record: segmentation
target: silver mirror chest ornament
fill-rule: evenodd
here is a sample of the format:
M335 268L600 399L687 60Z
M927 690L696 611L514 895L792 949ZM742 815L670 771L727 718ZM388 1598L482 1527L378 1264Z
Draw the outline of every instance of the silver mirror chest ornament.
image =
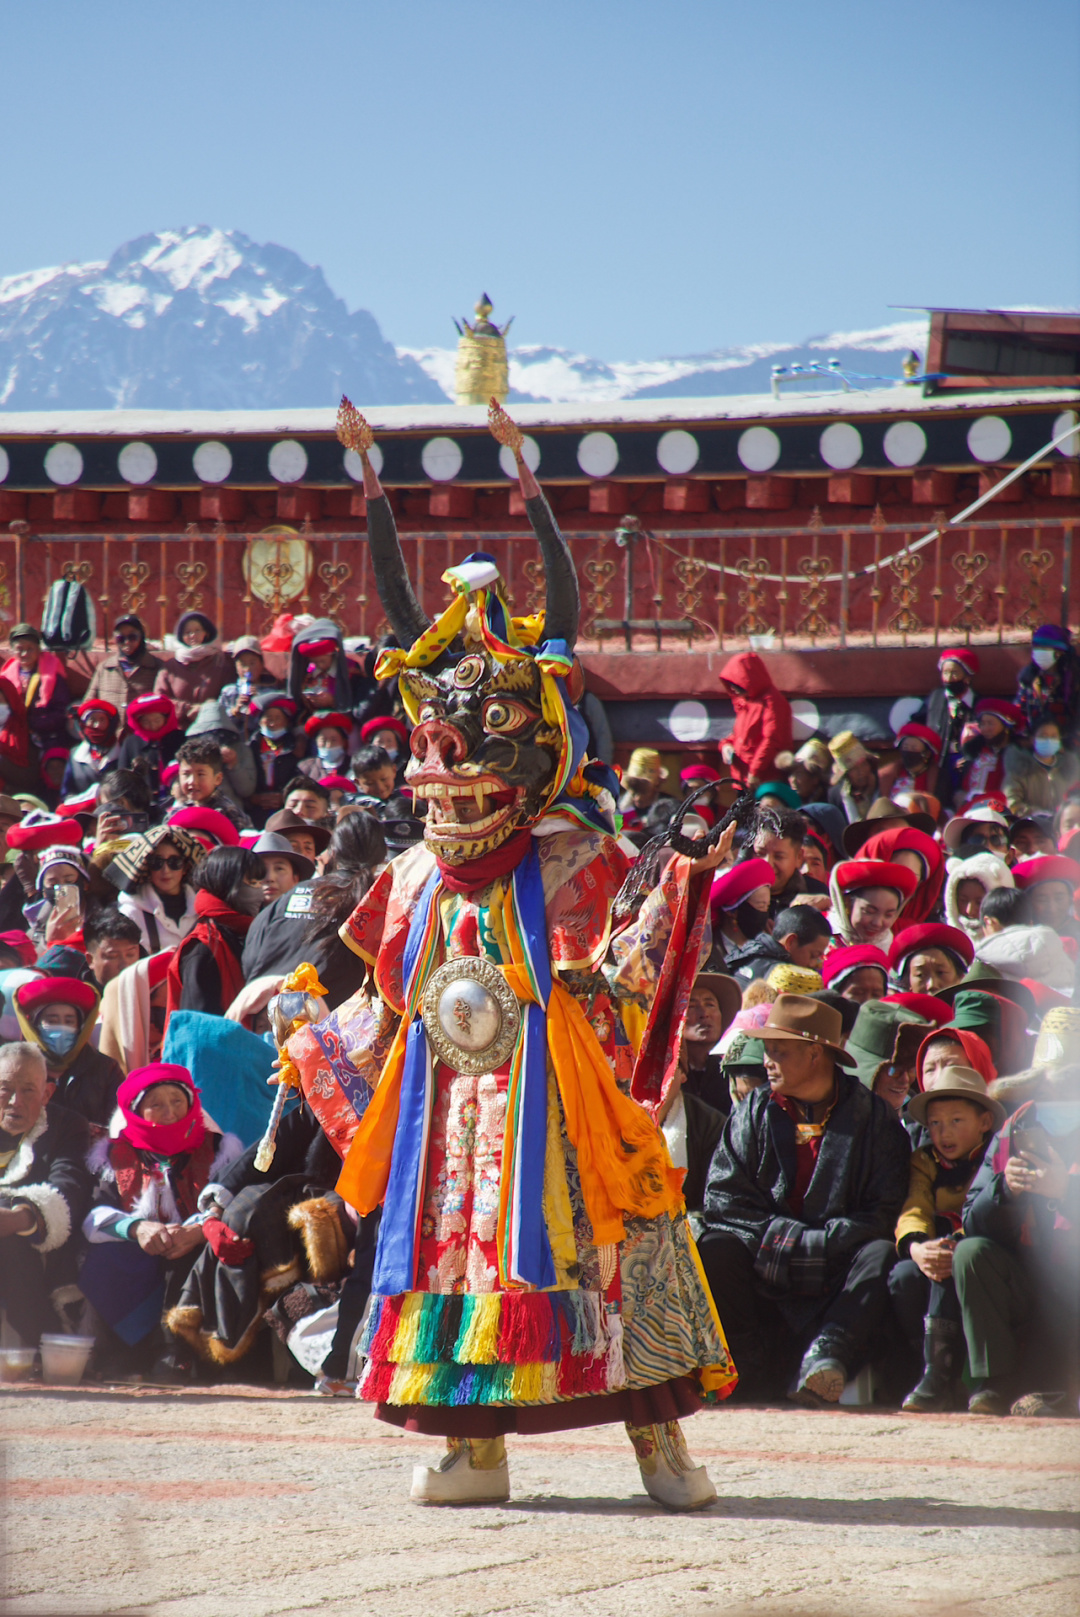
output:
M499 970L490 960L471 956L451 958L433 972L424 990L421 1015L431 1047L439 1059L456 1071L474 1075L490 1073L498 1069L514 1051L521 1025L521 1010L516 996Z

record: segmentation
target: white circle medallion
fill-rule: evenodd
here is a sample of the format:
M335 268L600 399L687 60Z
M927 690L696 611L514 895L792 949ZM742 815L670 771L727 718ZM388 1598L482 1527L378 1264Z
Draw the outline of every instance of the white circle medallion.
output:
M361 458L358 452L348 448L344 452L343 459L344 469L355 482L363 482L363 466ZM377 477L381 474L384 462L382 452L377 444L373 444L368 451L368 459Z
M792 724L793 737L797 740L805 740L818 732L821 723L819 711L813 702L805 699L796 699L791 702Z
M848 422L835 422L822 431L819 443L819 451L824 462L834 470L845 471L856 465L861 458L863 450L862 438L857 429Z
M581 470L591 477L600 478L609 476L617 467L619 456L618 447L614 439L610 434L602 432L593 432L584 436L578 445L577 458Z
M2 483L7 479L10 469L10 461L6 450L0 447L0 483Z
M1069 429L1078 427L1078 416L1076 411L1066 411L1059 415L1054 422L1051 437L1056 438ZM1068 457L1077 457L1080 453L1080 430L1075 430L1057 446L1057 454Z
M268 462L270 474L277 481L283 483L294 483L300 481L305 475L308 465L307 451L299 441L286 439L274 444L269 453Z
M698 700L682 700L673 705L668 720L668 727L674 739L684 744L698 743L707 739L709 732L709 716L706 706Z
M1012 440L1011 431L1006 421L998 416L991 415L978 418L971 426L967 435L968 448L975 459L986 463L1000 461L1009 451Z
M926 433L918 423L911 421L899 421L891 425L884 434L883 446L886 457L893 466L905 468L917 465L925 453L927 445Z
M62 442L52 445L45 455L44 464L46 473L53 483L64 486L77 482L82 475L84 463L82 454L76 446L69 443Z
M132 442L125 445L121 450L118 457L118 467L121 477L129 484L141 485L150 482L156 474L158 465L156 453L149 444L142 442Z
M657 447L657 460L662 469L670 475L683 475L689 473L697 464L700 454L700 448L695 436L684 430L673 430L663 433Z
M894 737L905 723L909 723L922 704L922 699L915 697L901 697L894 702L890 709L888 722Z
M535 474L539 468L541 455L540 447L533 437L525 435L522 446L522 457L529 470ZM499 451L499 461L500 467L506 477L513 479L517 477L517 466L513 451L504 444Z
M459 445L454 439L447 437L436 437L428 441L423 447L421 458L424 473L431 481L440 482L453 480L458 474L463 462L463 454Z
M781 443L777 434L767 427L755 426L744 431L738 440L737 453L741 464L748 472L761 473L769 471L778 463L781 451Z
M197 446L193 455L193 468L200 482L206 484L215 484L223 482L229 477L232 469L232 455L227 446L219 441L207 441Z

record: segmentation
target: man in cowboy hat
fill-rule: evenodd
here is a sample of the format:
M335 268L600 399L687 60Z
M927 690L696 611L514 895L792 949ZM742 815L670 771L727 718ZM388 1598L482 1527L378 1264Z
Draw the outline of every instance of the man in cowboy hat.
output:
M732 1114L713 1160L705 1195L701 1256L741 1378L736 1396L751 1401L782 1393L801 1357L792 1397L810 1405L837 1403L844 1386L869 1357L876 1333L888 1310L888 1274L894 1260L893 1229L907 1190L910 1147L905 1131L888 1106L859 1082L852 1058L842 1046L842 1020L837 1010L806 995L780 994L762 1030L768 1086L751 1094Z

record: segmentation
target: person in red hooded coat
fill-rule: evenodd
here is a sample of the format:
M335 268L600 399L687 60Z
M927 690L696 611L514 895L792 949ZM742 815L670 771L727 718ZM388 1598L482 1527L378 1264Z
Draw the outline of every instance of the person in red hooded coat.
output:
M755 653L736 654L726 662L719 675L722 690L731 698L734 708L734 726L730 737L720 743L724 762L729 762L734 776L743 784L753 786L773 778L776 755L792 749L792 719L790 706L786 698L774 685L763 662Z

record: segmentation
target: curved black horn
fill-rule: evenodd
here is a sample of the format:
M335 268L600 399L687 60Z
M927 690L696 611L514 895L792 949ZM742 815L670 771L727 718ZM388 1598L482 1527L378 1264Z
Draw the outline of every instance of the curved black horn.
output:
M389 624L400 645L407 650L430 626L431 622L418 601L408 576L391 507L385 493L367 500L368 540L378 594Z
M557 525L543 493L525 500L526 511L541 548L545 568L546 588L545 639L563 639L572 652L579 627L580 599L576 572L568 546Z

